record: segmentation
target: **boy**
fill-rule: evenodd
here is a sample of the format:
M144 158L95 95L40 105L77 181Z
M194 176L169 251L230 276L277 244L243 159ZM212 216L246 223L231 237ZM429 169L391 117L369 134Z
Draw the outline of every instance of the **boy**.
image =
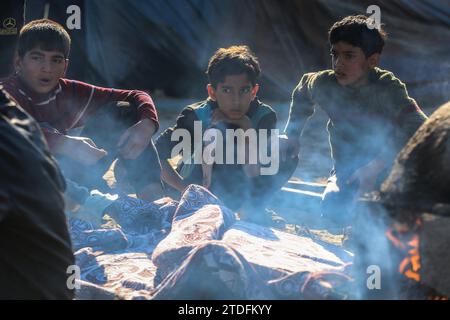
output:
M74 291L69 288L71 273L67 273L68 267L75 264L73 253L65 216L63 196L64 183L57 165L49 152L37 123L8 97L0 86L0 252L0 299L73 299Z
M158 156L151 139L158 128L157 113L151 98L147 93L135 90L121 90L97 87L89 84L63 78L67 70L71 39L65 29L56 22L46 19L31 21L21 29L18 40L18 46L14 64L16 74L0 82L8 93L28 112L39 122L52 152L56 155L66 176L87 187L105 190L104 182L101 178L116 157L127 173L127 177L133 185L138 196L142 199L152 201L162 196L162 189L160 181L160 166ZM69 130L85 125L80 137L68 135Z
M281 170L275 175L261 175L261 167L260 162L252 164L248 161L243 164L221 164L215 163L211 166L206 164L196 164L190 165L183 163L175 170L168 161L171 157L172 149L179 143L171 140L172 133L179 129L186 129L190 134L191 138L190 145L195 147L194 134L194 122L201 122L203 132L209 128L213 128L222 133L227 129L241 129L245 130L254 129L267 129L269 134L271 129L275 129L277 119L276 114L272 108L260 102L257 98L259 87L257 80L260 73L259 62L247 46L234 46L220 49L211 57L206 73L209 81L207 87L208 99L186 107L178 117L175 126L166 130L158 137L156 145L162 161L162 177L165 182L177 190L181 192L190 184L199 184L208 187L228 206L233 209L237 209L243 205L253 211L264 210L264 202L270 194L279 189L295 169L297 162L292 160L289 167L284 164L280 164ZM267 214L252 214L246 218L259 223L273 223ZM249 146L247 141L245 147L247 151L258 146Z
M333 25L329 32L333 70L328 70L305 74L293 92L289 118L285 129L288 139L280 148L284 157L288 154L297 155L300 149L299 137L308 119L314 112L314 106L319 106L330 116L327 128L330 137L331 155L334 161L334 172L324 193L322 210L322 214L340 223L348 223L350 216L347 211L355 196L375 190L385 176L395 156L426 118L414 99L409 97L405 85L390 72L377 68L387 34L379 27L369 28L370 22L366 16L358 15L347 17Z

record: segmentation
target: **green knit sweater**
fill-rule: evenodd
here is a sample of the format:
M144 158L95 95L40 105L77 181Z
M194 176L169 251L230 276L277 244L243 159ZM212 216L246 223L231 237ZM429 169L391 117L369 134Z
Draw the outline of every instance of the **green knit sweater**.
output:
M305 74L293 92L289 118L285 131L290 136L299 136L307 120L314 112L316 105L328 114L330 120L327 127L330 137L330 142L333 158L336 166L344 167L350 170L355 169L375 158L380 156L390 163L407 141L427 118L421 110L414 99L409 96L405 85L389 71L375 68L369 72L369 80L367 84L357 88L346 87L339 85L333 70L328 70Z

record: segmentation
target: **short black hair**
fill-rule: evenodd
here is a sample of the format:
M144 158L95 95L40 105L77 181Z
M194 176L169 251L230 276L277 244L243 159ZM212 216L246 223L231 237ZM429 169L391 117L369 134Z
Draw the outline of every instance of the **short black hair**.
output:
M219 48L210 59L206 73L210 84L216 89L218 83L224 81L226 76L246 73L253 86L255 86L257 79L261 73L261 69L258 60L248 46L242 45L238 46L232 46L228 48Z
M61 25L54 21L47 19L39 19L27 23L20 31L18 39L17 50L19 56L23 57L26 53L34 48L38 47L44 50L61 52L65 58L68 58L70 51L71 39L68 33Z
M333 24L329 31L329 40L330 46L340 41L345 42L362 49L366 57L368 57L375 53L381 54L387 37L387 33L383 30L381 25L378 26L371 23L371 19L364 15L355 15L353 16L348 16ZM370 24L371 28L368 28Z

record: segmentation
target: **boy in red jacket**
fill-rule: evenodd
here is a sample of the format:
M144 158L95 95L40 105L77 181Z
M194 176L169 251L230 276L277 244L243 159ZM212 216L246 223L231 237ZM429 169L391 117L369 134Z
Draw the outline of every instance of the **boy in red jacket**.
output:
M153 101L146 92L135 90L121 90L99 87L73 80L64 79L67 68L71 41L70 37L64 28L56 22L46 19L32 21L25 25L20 32L16 57L14 63L16 73L0 82L8 93L28 112L38 121L44 133L52 153L57 157L66 177L90 188L104 189L102 177L113 161L117 158L127 174L127 178L135 189L139 198L146 200L155 200L163 195L160 179L161 169L158 155L151 139L159 127L157 114ZM70 135L68 130L85 126L79 137Z

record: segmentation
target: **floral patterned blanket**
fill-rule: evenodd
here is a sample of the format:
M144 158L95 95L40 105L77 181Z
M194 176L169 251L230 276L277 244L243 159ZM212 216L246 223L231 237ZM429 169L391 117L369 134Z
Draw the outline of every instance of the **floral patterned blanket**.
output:
M350 281L344 269L352 259L352 255L341 248L303 237L236 220L235 214L206 189L196 185L190 185L178 202L166 197L150 204L131 197L120 197L105 212L117 223L111 228L103 229L78 219L68 219L77 264L81 270L80 287L77 291L77 299L269 299L342 298L334 289Z

